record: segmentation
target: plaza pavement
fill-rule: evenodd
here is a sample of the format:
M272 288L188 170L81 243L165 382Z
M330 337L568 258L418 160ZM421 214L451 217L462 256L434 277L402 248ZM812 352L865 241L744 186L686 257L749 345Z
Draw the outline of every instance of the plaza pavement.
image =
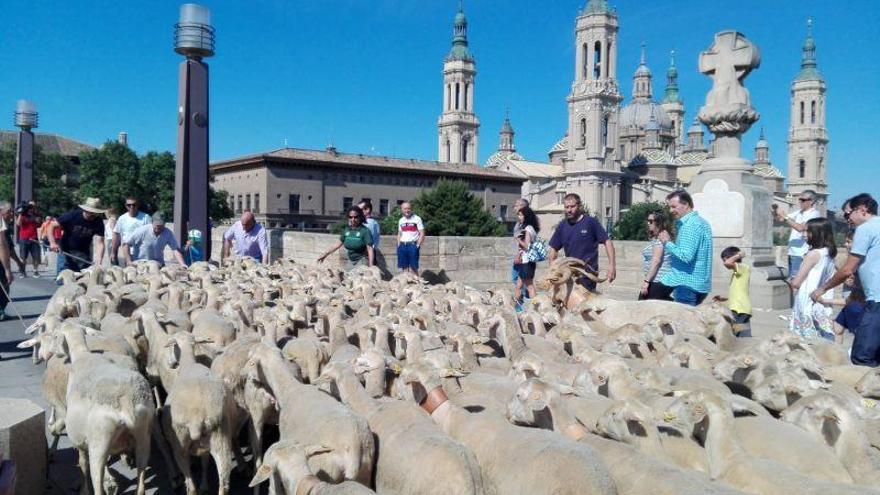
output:
M16 345L24 339L24 328L35 320L42 312L56 287L52 279L45 275L41 278L17 278L11 289L13 301L7 309L8 319L0 323L0 397L29 399L45 409L49 407L41 393L41 381L46 364L32 365L29 351L16 349ZM62 436L57 453L50 459L49 472L45 495L77 494L80 483L75 451L66 436ZM161 456L154 447L147 478L148 494L161 494L172 493ZM788 327L777 315L788 314L787 310L772 311L756 311L752 319L753 332L757 337ZM120 493L134 493L134 472L122 462L116 462L111 468L119 474ZM252 493L247 488L248 476L233 472L231 494ZM637 289L612 285L606 290L609 296L620 299L630 299ZM52 438L47 431L47 440L51 446ZM16 316L17 312L23 317L21 321Z

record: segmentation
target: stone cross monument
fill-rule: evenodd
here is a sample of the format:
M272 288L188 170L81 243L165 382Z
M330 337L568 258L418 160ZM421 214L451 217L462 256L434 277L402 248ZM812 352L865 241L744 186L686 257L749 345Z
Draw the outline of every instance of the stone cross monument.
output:
M748 91L742 84L747 75L760 65L760 50L742 34L735 31L724 31L716 34L713 44L699 56L699 71L713 79L713 86L707 95L705 105L700 109L698 117L715 135L715 157L705 161L690 187L697 211L712 225L715 253L719 253L727 246L737 246L746 253L748 263L753 267L751 278L751 297L753 306L764 309L777 309L789 306L789 291L782 274L775 266L772 250L772 219L771 212L772 196L758 176L753 173L751 162L741 157L741 137L759 118L759 114L751 105ZM716 258L714 263L713 288L718 292L724 292L731 275Z

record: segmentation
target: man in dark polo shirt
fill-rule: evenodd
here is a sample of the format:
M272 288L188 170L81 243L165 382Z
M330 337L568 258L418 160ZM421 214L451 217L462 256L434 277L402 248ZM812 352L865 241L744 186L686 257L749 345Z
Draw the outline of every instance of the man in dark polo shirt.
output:
M609 266L607 272L607 279L610 284L616 277L616 264L614 247L605 230L595 218L584 214L581 199L577 194L571 193L565 196L563 200L565 219L558 224L548 244L550 248L548 259L551 263L556 260L559 249L563 249L566 257L573 257L583 260L588 269L598 273L598 244L604 244L609 261ZM578 282L591 291L596 289L596 283L585 277L581 277Z

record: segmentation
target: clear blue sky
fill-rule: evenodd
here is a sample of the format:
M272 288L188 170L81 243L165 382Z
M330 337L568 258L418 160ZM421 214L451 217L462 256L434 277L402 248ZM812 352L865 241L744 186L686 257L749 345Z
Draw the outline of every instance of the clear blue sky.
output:
M324 148L331 140L341 151L436 159L436 123L441 107L442 60L450 44L456 0L232 0L208 2L217 32L217 53L211 60L211 160L221 159L283 147ZM877 0L820 1L752 0L726 2L611 0L620 20L619 80L628 99L641 41L647 42L655 95L663 91L669 49L675 49L688 122L703 102L710 81L696 71L697 54L711 43L714 32L732 28L743 32L762 50L762 65L746 81L762 120L744 137L744 152L750 157L761 126L765 127L774 164L786 173L786 145L790 83L798 70L807 16L814 16L819 65L828 82L827 107L830 142L829 175L834 207L846 196L863 190L880 194L880 58L877 41L880 36L880 11ZM60 1L5 2L0 40L0 114L9 116L0 128L11 129L11 115L17 98L34 99L40 112L40 131L57 133L97 145L127 130L134 150L175 150L177 66L181 59L172 50L172 26L177 18L179 2ZM546 161L546 151L566 132L566 98L573 74L573 28L576 14L586 0L465 0L470 44L477 61L475 108L481 120L480 162L495 150L505 107L509 107L518 149L527 159Z

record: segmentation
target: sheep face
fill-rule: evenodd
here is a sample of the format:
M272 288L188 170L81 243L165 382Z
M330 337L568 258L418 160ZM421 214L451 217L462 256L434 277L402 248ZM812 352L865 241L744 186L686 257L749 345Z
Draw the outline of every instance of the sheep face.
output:
M855 385L855 391L864 397L876 398L880 398L880 373L877 369L872 369L865 374Z
M760 357L749 350L745 351L732 353L717 362L712 368L712 372L713 376L723 382L733 382L742 383L751 371L757 368L761 361Z
M703 391L687 392L681 396L667 408L663 415L663 421L668 424L674 427L678 427L684 431L691 431L707 417L708 411L705 402L709 393Z
M601 435L617 441L628 442L633 437L647 437L649 433L649 428L656 428L649 420L653 417L653 412L647 407L635 401L618 401L597 420L596 431Z
M827 392L819 392L803 399L785 409L780 415L780 419L793 424L824 439L827 444L833 448L839 437L843 420L852 416L852 410L845 401Z
M820 382L808 379L804 374L794 370L786 370L769 376L753 390L754 400L770 410L775 411L780 411L804 397L813 394L817 389L826 386Z
M531 378L520 384L512 398L508 403L507 414L508 420L512 423L522 425L552 427L552 420L549 424L540 424L546 423L549 417L548 409L552 392L551 386L542 380Z

